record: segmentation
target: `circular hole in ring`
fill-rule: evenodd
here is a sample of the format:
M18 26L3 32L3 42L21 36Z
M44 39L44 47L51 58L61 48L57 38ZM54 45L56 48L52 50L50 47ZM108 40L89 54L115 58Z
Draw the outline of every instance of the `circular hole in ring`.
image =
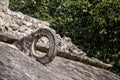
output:
M35 46L35 50L36 54L40 57L42 57L46 55L47 55L47 54L49 50L49 46L50 42L48 38L44 36L40 38L39 38L36 43Z

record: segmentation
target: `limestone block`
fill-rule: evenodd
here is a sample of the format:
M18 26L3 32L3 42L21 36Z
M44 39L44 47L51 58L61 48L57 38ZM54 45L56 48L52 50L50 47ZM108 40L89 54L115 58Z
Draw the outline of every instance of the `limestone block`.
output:
M9 0L0 0L0 11L7 11L9 4Z

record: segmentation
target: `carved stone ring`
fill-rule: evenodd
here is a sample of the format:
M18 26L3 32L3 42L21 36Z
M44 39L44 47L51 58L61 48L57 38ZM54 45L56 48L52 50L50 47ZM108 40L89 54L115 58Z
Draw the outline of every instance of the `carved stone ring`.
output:
M38 61L43 64L46 64L50 62L55 58L57 51L57 42L56 37L54 32L48 28L40 28L39 30L34 33L33 33L30 35L26 36L19 40L14 43L20 50L24 52L29 54L31 56L35 57L37 61ZM41 57L38 56L35 49L36 45L38 41L41 37L45 37L48 38L49 42L49 49L47 54Z

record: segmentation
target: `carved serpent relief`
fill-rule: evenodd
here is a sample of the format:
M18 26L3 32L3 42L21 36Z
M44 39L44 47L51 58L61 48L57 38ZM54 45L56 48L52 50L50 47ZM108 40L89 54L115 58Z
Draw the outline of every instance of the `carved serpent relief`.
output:
M51 29L45 28L40 28L39 30L34 33L33 33L30 35L26 36L21 39L16 41L14 44L15 45L22 51L26 53L31 56L35 57L37 61L38 61L43 64L46 64L52 61L55 57L57 52L57 48L55 47L57 47L57 43L55 33L50 30ZM40 55L37 55L35 48L36 44L41 37L43 37L43 36L47 38L48 38L49 42L49 50L47 54L41 57L38 56Z

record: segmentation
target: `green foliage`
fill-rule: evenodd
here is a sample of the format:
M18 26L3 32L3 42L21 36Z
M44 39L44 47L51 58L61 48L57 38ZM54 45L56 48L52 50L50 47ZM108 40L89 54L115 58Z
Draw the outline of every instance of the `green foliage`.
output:
M89 56L94 57L96 57L104 61L113 65L113 68L110 70L113 72L120 74L120 36L119 38L120 32L120 1L118 0L10 0L11 4L10 3L10 8L13 10L21 11L24 13L29 15L40 19L41 20L45 20L50 22L52 27L57 30L57 32L61 34L63 36L67 36L71 37L74 43L80 48L87 52Z

